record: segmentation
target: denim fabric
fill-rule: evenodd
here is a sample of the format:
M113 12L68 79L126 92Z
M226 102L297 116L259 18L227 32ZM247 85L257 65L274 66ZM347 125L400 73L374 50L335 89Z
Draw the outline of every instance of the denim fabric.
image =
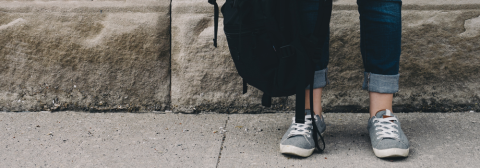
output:
M399 68L399 61L401 49L401 0L394 1L392 0L388 1L370 0L357 0L358 8L360 15L360 20L361 50L365 71L384 75L397 75Z
M395 75L386 75L376 74L369 72L364 72L364 81L362 87L362 89L367 90L372 92L385 93L395 93L398 91L399 87L398 83L399 79L399 74Z
M327 67L326 69L320 70L316 70L315 72L314 79L313 88L322 88L326 86L329 82L327 77L328 69ZM310 85L309 84L306 88L306 90L310 89Z
M401 0L357 0L359 15L360 13L360 35L361 33L360 47L366 74L371 74L370 78L365 76L364 84L369 83L368 87L361 87L369 91L383 93L394 93L398 91L399 72L399 63L401 48L401 8L402 4ZM314 28L317 17L318 6L319 0L301 0L301 8L302 12L301 16L302 26L307 33L312 33ZM329 57L329 44L328 40L323 47L324 51L322 54L322 63L316 66L316 70L323 70L327 68ZM320 83L327 83L326 77L318 76Z
M300 0L300 9L302 12L300 16L302 27L307 34L309 34L313 33L315 26L316 21L317 19L319 4L319 0ZM316 66L315 69L317 71L326 69L329 61L329 37L328 37L325 42L323 48L321 59L321 64Z

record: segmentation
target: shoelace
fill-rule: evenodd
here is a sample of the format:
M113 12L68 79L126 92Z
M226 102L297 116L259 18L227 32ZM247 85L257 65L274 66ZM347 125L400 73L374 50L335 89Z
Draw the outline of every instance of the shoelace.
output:
M376 134L381 136L378 136L377 139L384 138L390 138L397 139L399 138L398 129L397 130L398 126L394 121L398 121L399 120L395 117L391 116L392 117L384 118L374 118L373 121L375 123L374 126L376 127L375 130L381 130L376 133Z
M311 136L311 132L313 128L312 121L312 119L310 115L306 115L305 118L305 124L295 123L295 117L293 117L293 124L292 126L294 129L290 131L288 137L296 136L297 135L301 135L309 137Z

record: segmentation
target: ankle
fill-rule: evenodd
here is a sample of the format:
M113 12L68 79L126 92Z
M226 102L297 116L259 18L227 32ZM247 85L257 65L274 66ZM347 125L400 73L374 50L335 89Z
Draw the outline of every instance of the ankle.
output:
M375 111L377 112L371 113L370 114L370 118L371 118L377 115L377 113L383 111L388 111L386 110L390 111L391 114L393 114L392 110L391 110L387 108L386 109L382 109Z
M316 111L314 111L314 115L322 116L322 111L320 110ZM305 115L309 114L310 112L311 114L311 110L309 109L305 109Z

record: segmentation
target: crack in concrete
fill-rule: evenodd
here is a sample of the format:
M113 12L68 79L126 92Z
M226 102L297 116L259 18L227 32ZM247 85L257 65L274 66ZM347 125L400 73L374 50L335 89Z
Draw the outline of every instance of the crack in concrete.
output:
M217 161L216 168L218 168L219 162L220 164L221 154L223 150L223 145L226 138L226 132L224 132L221 130L219 130L223 132L223 136L220 149L219 154L217 157ZM223 128L226 130L227 125L229 120L229 118L227 115L227 119Z
M172 101L172 66L172 45L173 47L172 41L173 37L172 39L172 0L170 0L169 11L170 22L169 29L170 30L169 35L170 48L169 52L170 56L169 61L169 78L170 76L169 87L170 87L169 90L170 90L169 95L169 105L168 110L172 110L173 106Z

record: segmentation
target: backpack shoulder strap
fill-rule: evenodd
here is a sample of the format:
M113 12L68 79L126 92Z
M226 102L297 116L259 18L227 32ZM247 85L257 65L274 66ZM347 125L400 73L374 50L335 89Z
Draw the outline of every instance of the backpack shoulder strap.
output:
M214 36L213 43L214 41L214 46L217 47L217 38L218 26L219 12L219 8L217 2L216 4L216 0L208 0L208 4L209 3L213 5L214 5Z

